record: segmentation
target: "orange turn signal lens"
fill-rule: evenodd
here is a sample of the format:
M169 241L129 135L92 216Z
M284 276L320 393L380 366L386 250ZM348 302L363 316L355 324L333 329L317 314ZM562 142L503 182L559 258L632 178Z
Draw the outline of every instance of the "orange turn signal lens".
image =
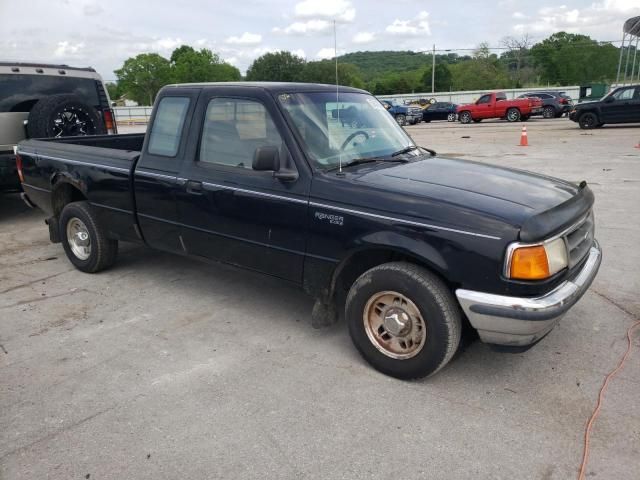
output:
M546 251L543 245L517 248L512 253L510 268L510 278L514 279L529 280L536 280L548 278L550 275L549 264Z

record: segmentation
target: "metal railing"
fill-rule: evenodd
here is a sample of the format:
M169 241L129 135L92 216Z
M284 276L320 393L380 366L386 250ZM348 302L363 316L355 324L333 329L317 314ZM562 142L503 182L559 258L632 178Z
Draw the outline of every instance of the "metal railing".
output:
M115 107L113 108L117 124L122 125L146 125L150 118L153 107L147 106L134 106L132 107Z

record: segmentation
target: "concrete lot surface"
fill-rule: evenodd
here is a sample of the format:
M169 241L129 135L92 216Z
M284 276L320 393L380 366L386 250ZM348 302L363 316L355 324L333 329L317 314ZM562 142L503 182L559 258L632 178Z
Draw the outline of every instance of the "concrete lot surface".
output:
M0 479L328 479L567 479L576 477L582 453L583 431L605 374L615 366L625 347L625 331L640 315L640 150L632 147L640 141L640 127L611 127L585 132L566 119L527 121L530 147L517 147L522 123L487 122L467 126L437 122L406 128L417 142L445 154L532 170L577 181L586 178L596 195L596 234L604 249L604 261L593 287L546 339L525 354L498 354L479 342L471 343L437 376L420 382L402 382L377 373L357 355L343 323L319 331L310 327L311 300L297 290L268 278L223 266L212 266L124 244L115 268L92 276L74 270L59 245L50 244L42 212L25 208L14 194L0 198ZM633 351L623 372L611 383L593 433L588 478L637 480L640 472L640 339L636 334Z

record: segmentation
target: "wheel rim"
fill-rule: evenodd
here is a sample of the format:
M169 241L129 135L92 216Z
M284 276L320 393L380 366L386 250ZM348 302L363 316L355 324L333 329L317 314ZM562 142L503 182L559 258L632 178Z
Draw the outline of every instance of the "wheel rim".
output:
M447 120L451 122L455 120L455 114L451 113L449 114L448 115Z
M543 111L543 117L546 118L553 118L555 115L555 111L551 108L545 108Z
M406 121L404 116L402 115L400 115L396 117L397 123L402 126L404 126Z
M382 353L390 358L403 360L414 357L422 350L426 342L426 324L417 306L406 296L394 291L385 291L374 294L366 303L363 314L363 320L366 333L372 344Z
M595 123L594 117L592 115L588 114L584 116L582 120L583 125L588 128L592 127Z
M508 119L512 121L516 121L517 120L519 116L517 111L511 110L508 114Z
M463 123L468 123L471 121L471 117L469 113L463 113L461 119Z
M67 224L66 230L67 236L67 240L73 254L80 260L87 260L91 254L91 244L89 232L85 224L79 218L73 217Z
M71 107L68 107L54 115L52 128L54 137L91 135L96 133L96 127L89 113L81 108Z

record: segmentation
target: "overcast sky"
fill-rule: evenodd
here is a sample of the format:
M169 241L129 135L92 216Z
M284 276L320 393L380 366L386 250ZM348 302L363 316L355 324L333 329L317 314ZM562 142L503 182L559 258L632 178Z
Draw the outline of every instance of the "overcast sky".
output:
M126 58L144 52L156 52L168 57L174 48L183 44L209 48L244 72L253 59L268 51L289 50L310 60L333 57L333 19L337 21L338 53L362 50L430 50L435 43L438 49L472 48L484 41L499 47L501 37L528 32L537 41L556 31L562 30L589 35L598 40L621 40L623 20L640 14L640 0L549 1L545 0L459 1L379 0L242 0L238 1L196 0L0 0L0 60L42 61L95 67L106 80L114 79L113 69L120 67Z

